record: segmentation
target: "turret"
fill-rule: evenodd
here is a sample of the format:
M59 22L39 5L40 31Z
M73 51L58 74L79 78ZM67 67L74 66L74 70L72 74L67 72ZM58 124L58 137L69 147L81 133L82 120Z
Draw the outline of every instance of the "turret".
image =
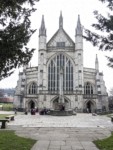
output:
M46 82L46 31L44 17L42 14L42 18L41 25L39 31L39 46L38 61L38 89L40 90L44 90L44 87L45 89L47 83Z
M77 28L76 26L75 37L75 44L76 42L75 47L76 50L81 49L83 49L83 36L82 38L83 32L80 20L80 15L78 15Z
M75 76L75 85L77 88L78 89L83 91L83 85L84 87L83 78L83 36L82 38L83 31L82 33L82 28L80 20L80 16L78 14L77 28L76 26L75 33L75 61L76 67L75 71L76 69Z
M46 47L46 31L44 19L44 15L42 15L41 28L40 26L39 33L39 50L42 49L44 49L45 51Z
M95 65L96 72L99 72L99 64L97 55L96 53Z
M80 15L78 15L78 18L76 30L76 36L82 36L83 33L80 20Z
M60 12L59 23L59 29L62 28L63 28L63 22L62 11Z
M42 19L41 26L39 30L39 36L46 36L46 31L44 19L44 15L42 15Z

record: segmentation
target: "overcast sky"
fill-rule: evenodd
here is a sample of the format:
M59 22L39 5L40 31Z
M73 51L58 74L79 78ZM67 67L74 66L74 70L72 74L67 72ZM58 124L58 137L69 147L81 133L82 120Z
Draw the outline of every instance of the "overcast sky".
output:
M38 64L38 37L39 29L41 22L42 15L44 15L45 23L47 31L47 41L50 39L57 30L59 26L59 19L60 11L62 11L63 19L63 23L64 29L73 40L75 41L75 26L76 28L78 14L80 15L81 23L84 26L89 29L91 29L91 24L95 22L96 21L94 17L93 12L95 9L106 15L107 11L106 7L99 2L99 0L41 0L36 4L37 11L32 15L31 20L32 24L32 28L37 29L35 33L32 37L29 43L29 47L33 48L37 48L36 49L32 58L31 62L31 66L37 66ZM104 76L105 84L108 90L112 87L113 87L113 69L109 68L107 65L107 61L104 55L108 55L112 56L113 52L104 52L98 51L97 47L94 48L90 43L84 40L84 67L94 68L95 66L95 58L97 53L98 55L100 72L104 72ZM0 88L11 88L16 86L18 78L18 73L23 69L17 69L13 75L5 79L0 82Z

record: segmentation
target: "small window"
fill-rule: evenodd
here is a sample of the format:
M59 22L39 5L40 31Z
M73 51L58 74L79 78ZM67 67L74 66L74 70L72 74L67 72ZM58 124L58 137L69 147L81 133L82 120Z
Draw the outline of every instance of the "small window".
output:
M82 86L83 85L79 85L80 89Z
M98 82L100 82L100 79L95 80Z
M98 91L98 94L101 94L101 91Z
M77 72L81 73L83 71L80 70Z
M100 85L97 85L97 87L100 87Z
M41 70L39 71L43 73L43 70Z
M36 94L37 90L37 86L36 83L33 82L29 87L29 94Z
M43 55L43 53L40 54Z
M25 87L25 85L21 85L21 87Z
M64 48L65 46L65 42L57 42L57 47L60 48Z
M81 56L81 53L78 53L79 56Z
M89 95L93 94L93 87L91 83L90 82L86 82L84 88L84 94Z
M26 81L24 80L26 79L22 79L22 82Z
M103 76L103 73L99 73L100 76Z

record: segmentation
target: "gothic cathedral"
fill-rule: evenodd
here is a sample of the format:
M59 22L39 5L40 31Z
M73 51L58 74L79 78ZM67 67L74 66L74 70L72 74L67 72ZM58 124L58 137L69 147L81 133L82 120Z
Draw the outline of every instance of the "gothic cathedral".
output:
M37 108L40 110L45 107L49 109L55 109L59 100L60 94L62 92L63 100L66 109L75 109L79 112L85 112L88 108L90 112L95 112L100 111L104 109L107 110L108 108L108 97L102 72L99 72L99 64L98 59L96 54L95 64L95 68L85 68L83 65L83 39L82 35L83 33L81 24L80 20L80 16L78 16L77 26L75 32L75 43L66 32L63 27L63 18L61 12L59 19L59 28L49 41L47 43L47 35L45 26L44 15L42 18L41 26L39 30L39 39L38 62L38 66L34 67L30 67L26 66L23 67L23 71L19 73L19 77L16 88L14 101L14 105L20 109L25 109L26 107L29 111L32 108ZM62 78L60 84L60 74L62 71Z

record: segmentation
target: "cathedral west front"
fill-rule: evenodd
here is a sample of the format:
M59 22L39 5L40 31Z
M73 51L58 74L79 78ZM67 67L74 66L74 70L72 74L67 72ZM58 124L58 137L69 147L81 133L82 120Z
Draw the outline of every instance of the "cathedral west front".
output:
M15 93L14 103L15 107L22 109L26 108L29 110L33 108L37 108L40 110L46 107L48 109L56 109L58 104L59 98L61 96L61 92L63 97L63 102L65 106L65 109L73 109L79 112L85 112L88 108L90 112L95 112L103 110L108 110L108 97L102 72L99 72L99 63L97 54L95 60L95 68L88 68L84 67L83 60L83 35L82 26L80 20L80 15L78 18L77 25L75 31L75 41L73 41L63 28L63 20L62 13L60 13L59 22L59 27L55 34L51 38L47 43L47 36L44 18L42 15L41 25L39 31L39 38L38 61L38 66L34 67L24 66L23 71L19 73L19 78L17 82L17 85ZM60 78L60 73L62 75Z

